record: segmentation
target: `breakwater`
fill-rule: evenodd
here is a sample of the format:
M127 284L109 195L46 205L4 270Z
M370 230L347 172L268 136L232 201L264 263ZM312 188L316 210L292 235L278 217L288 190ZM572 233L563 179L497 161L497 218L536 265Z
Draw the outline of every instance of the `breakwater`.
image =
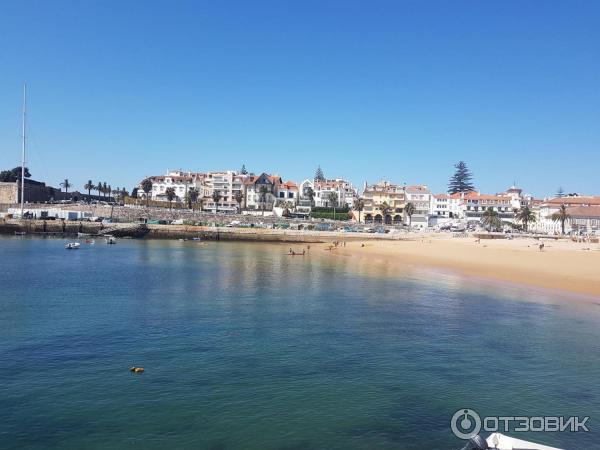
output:
M353 241L360 240L397 240L401 236L395 235L298 230L262 228L256 227L252 228L220 227L180 225L140 225L127 223L103 225L97 222L25 220L11 219L0 223L0 234L12 234L24 232L28 235L69 236L75 236L79 233L94 235L111 234L120 237L131 237L153 239L186 239L199 238L207 240L224 240L247 241L280 242L325 243L337 240Z

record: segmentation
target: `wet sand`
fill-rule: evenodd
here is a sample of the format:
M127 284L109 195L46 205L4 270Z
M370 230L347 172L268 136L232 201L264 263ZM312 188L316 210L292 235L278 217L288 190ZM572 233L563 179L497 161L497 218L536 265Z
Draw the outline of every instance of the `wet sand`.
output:
M478 243L475 238L454 238L450 235L440 234L415 234L406 240L396 241L383 241L349 242L333 251L331 255L365 258L374 264L396 265L400 267L417 266L438 268L486 279L600 297L600 244L577 243L566 240L544 240L544 248L541 252L538 247L540 242L533 239L493 240L482 240Z

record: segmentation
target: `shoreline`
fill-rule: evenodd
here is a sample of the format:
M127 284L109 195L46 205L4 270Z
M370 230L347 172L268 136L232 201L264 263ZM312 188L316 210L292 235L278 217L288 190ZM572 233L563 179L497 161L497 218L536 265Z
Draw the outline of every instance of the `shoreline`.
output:
M256 228L238 228L150 224L143 239L190 239L196 237L209 241L243 241L263 243L298 244L322 244L329 246L334 241L346 241L346 245L336 249L331 255L355 257L370 264L382 264L394 270L406 270L414 267L439 269L456 273L465 277L476 277L482 279L600 298L600 244L575 243L568 239L551 238L539 240L517 236L514 240L500 239L481 239L478 243L474 237L455 238L445 233L374 234ZM98 233L102 224L90 222L67 222L63 233L61 222L47 221L47 233L41 232L43 221L26 221L11 220L0 223L0 234L14 235L14 231L26 231L28 236L42 237L47 236L71 238L79 231ZM543 251L539 251L538 246L541 241L546 245ZM132 224L111 224L125 228Z
M452 238L448 236L432 235L419 235L416 239L387 242L380 241L360 243L350 242L344 247L337 249L338 255L367 260L371 264L384 264L404 271L410 268L431 268L488 281L524 286L579 295L587 297L600 298L600 246L596 244L580 244L565 240L557 242L546 242L544 250L540 252L537 246L539 242L532 239L492 240L478 243L472 238Z

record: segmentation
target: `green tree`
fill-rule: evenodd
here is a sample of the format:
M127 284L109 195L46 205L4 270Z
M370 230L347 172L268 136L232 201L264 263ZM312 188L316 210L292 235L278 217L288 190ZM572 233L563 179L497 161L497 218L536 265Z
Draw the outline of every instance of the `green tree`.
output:
M259 197L262 209L262 211L263 217L265 211L267 194L269 193L269 189L265 185L261 185L259 189Z
M98 197L100 200L101 193L103 189L102 182L98 182L98 183L95 187L95 191L96 189L98 193Z
M241 212L241 206L244 199L244 195L242 191L238 191L234 194L234 198L236 202L238 205L238 210L240 214Z
M169 203L169 207L170 211L172 207L172 202L175 198L176 196L175 189L172 187L167 187L165 191L165 195Z
M361 212L364 210L365 204L364 200L361 198L359 198L354 202L353 209L358 212L358 221L360 224L361 218Z
M88 182L83 186L86 191L87 189L88 195L88 203L90 202L91 194L91 190L95 189L95 187L92 181L93 180L88 180Z
M186 200L189 209L193 209L193 205L195 205L198 200L200 192L199 192L198 188L194 187L192 187L187 191L186 196Z
M404 209L404 211L406 215L409 219L409 229L412 225L412 215L416 212L416 208L413 203L409 202L410 203L407 203Z
M149 194L152 190L153 185L151 180L149 178L145 178L140 184L140 185L142 189L145 194L146 200L146 206L148 206L149 200Z
M330 202L333 208L333 220L335 220L336 207L338 206L338 199L339 201L338 194L335 192L330 192L327 197L328 203L329 204Z
M500 228L502 224L498 211L494 211L492 207L486 209L482 215L481 220L482 225L489 231L496 230Z
M561 234L564 235L565 233L565 224L570 217L570 216L567 211L565 204L562 204L558 211L552 214L552 217L551 215L552 220L556 222L556 221L560 222L561 226Z
M389 213L391 209L387 202L383 201L379 206L379 209L381 213L382 217L382 222L385 223L387 214Z
M315 193L312 187L308 187L305 191L305 196L309 199L311 206L314 206L314 201Z
M71 186L71 185L68 179L65 179L61 184L60 182L60 186L65 189L65 197L66 199L68 195L68 191Z
M536 221L536 217L534 213L529 206L525 205L517 211L516 215L516 219L523 224L523 229L528 232L528 225Z
M460 161L454 165L456 170L454 174L451 178L449 182L448 189L448 194L463 193L470 192L476 190L472 182L472 175L469 170L466 163L464 161Z
M314 180L320 182L325 181L325 177L323 172L320 166L319 165L315 173Z
M10 170L5 170L0 172L0 182L13 182L17 181L21 179L22 171L22 167L20 166L14 168ZM25 166L24 171L25 178L30 178L31 176L29 169Z
M222 197L220 193L216 190L214 190L212 194L212 197L214 204L215 215L218 211L218 203L221 199Z

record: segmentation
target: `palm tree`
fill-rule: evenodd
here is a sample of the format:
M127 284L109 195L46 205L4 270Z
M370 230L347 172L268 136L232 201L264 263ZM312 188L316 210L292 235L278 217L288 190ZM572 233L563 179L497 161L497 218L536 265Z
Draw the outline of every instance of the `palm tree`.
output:
M145 178L140 184L140 185L142 189L145 194L146 200L146 206L148 206L148 202L149 200L148 196L152 189L153 185L152 186L152 182L149 178Z
M379 206L379 208L381 212L382 218L382 222L385 223L385 219L387 215L390 210L390 206L384 200Z
M409 202L410 203L407 203L404 209L405 214L408 216L409 220L409 229L411 228L412 224L412 215L416 212L416 208L413 203Z
M88 193L88 203L90 202L91 194L91 190L95 189L95 187L92 181L93 180L88 180L88 182L83 186L86 191L87 189Z
M560 208L557 212L553 213L551 217L553 221L559 221L561 224L561 234L564 235L565 233L565 225L566 221L570 218L570 216L567 211L565 204L562 204Z
M214 203L215 215L218 211L218 203L221 199L222 197L220 193L218 191L214 190L212 196L212 198Z
M97 190L98 194L98 200L100 200L100 196L103 188L102 186L102 182L98 182L94 189Z
M495 230L501 227L502 223L500 218L498 212L493 210L493 208L489 207L491 208L486 209L482 215L481 220L482 225L490 231Z
M364 210L365 204L363 199L359 198L354 203L353 209L358 212L359 216L358 217L358 221L360 224L361 212Z
M330 201L333 206L333 220L335 220L335 217L336 207L338 203L338 196L337 192L330 192L327 197L329 203Z
M172 205L172 201L174 200L176 196L175 190L173 187L169 187L165 189L165 194L169 203L169 209L171 210Z
M244 195L241 191L237 191L234 195L234 198L238 205L239 212L241 213L241 205L244 199Z
M187 191L186 196L186 200L188 204L189 209L193 210L193 206L197 201L200 193L197 187L192 187Z
M262 205L262 213L264 217L264 215L266 204L266 199L268 192L269 194L269 190L265 185L261 185L259 189L259 198Z
M529 230L528 229L528 224L536 221L536 217L533 211L529 208L530 207L526 205L519 209L515 218L522 223L525 231Z
M68 179L65 179L61 184L60 182L60 186L64 188L65 190L65 198L67 198L68 194L68 190L71 186Z
M109 201L111 201L112 189L110 185L108 185L106 189L107 194L109 198Z
M312 187L308 187L305 191L305 195L308 199L309 198L311 206L315 205L314 204L314 201L315 193Z
M103 192L104 198L106 201L106 195L108 191L108 187L107 182L103 182L102 192Z

